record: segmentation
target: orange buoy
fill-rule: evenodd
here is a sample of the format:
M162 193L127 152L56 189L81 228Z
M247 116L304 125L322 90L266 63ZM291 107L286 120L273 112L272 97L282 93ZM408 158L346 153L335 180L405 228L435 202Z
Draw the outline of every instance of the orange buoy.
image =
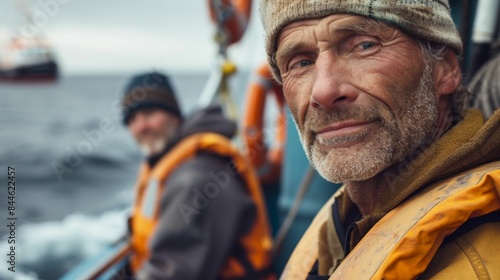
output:
M246 94L246 106L243 121L243 140L247 157L256 169L260 179L263 184L274 184L278 183L280 179L285 138L285 131L286 127L285 118L285 103L282 88L272 77L268 64L267 63L260 66L255 73L255 79L251 83ZM264 115L266 100L272 94L276 99L278 107L278 113L275 120L276 123L274 129L264 127ZM264 135L273 135L273 143L271 147L267 147L264 142Z
M252 0L208 0L208 4L210 13L211 20L216 23L226 31L229 36L227 43L232 44L239 41L242 37L248 25L250 18L252 4Z

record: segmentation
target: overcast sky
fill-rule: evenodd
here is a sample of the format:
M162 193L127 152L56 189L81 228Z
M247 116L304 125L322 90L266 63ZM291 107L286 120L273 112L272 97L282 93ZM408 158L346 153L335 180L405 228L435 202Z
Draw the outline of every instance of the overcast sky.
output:
M140 70L159 69L171 71L207 71L214 65L217 50L212 38L216 27L210 22L206 0L31 0L33 9L46 15L47 23L41 30L54 47L65 75L85 73L122 73ZM262 39L262 28L256 13L253 13L251 24L243 40L237 45L231 47L230 57L241 67L252 67L265 60ZM4 42L13 33L20 33L26 26L22 19L22 14L16 7L21 0L1 0L0 9L0 41ZM59 7L51 8L52 13L43 12L42 3L56 3ZM254 12L257 12L257 1L254 1ZM41 16L38 22L44 22Z

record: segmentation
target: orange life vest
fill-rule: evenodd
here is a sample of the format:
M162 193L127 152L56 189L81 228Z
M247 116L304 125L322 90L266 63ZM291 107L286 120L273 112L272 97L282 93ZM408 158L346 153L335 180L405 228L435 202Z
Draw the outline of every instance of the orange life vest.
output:
M477 167L431 185L407 200L384 216L363 238L353 249L334 272L329 279L415 279L424 272L445 238L470 219L500 210L500 162L494 162ZM318 256L318 230L329 218L332 200L330 200L319 213L295 249L280 279L306 279L311 268Z
M228 139L215 133L200 133L188 137L179 143L166 155L160 160L152 170L144 165L136 189L136 200L133 209L131 225L132 231L131 244L133 253L130 262L133 272L137 272L150 255L148 244L156 229L162 196L165 187L165 183L172 171L182 163L196 157L197 153L203 151L231 158L235 168L245 183L247 192L255 203L257 211L256 219L252 228L246 235L241 238L235 246L240 246L245 253L246 259L254 269L253 273L258 273L269 270L271 263L271 253L272 241L266 212L258 180L254 172L246 161L232 145ZM220 277L224 279L229 279L243 277L248 273L237 256L230 256L221 270ZM261 279L269 279L267 276Z

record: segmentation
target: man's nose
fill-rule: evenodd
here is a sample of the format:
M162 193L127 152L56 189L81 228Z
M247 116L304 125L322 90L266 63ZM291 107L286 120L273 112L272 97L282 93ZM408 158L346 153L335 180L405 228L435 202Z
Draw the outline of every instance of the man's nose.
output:
M140 133L146 130L148 126L147 119L141 112L138 112L134 117L131 123L132 131L133 129L136 133Z
M324 52L319 55L315 63L315 73L311 96L310 103L313 108L331 109L335 106L348 102L353 102L356 98L356 94L352 87L348 83L349 70L344 61L340 61L333 53Z

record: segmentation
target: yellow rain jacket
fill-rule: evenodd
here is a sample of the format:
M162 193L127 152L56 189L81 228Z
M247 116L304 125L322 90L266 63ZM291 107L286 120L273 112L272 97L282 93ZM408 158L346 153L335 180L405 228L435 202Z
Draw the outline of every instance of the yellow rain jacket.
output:
M392 184L382 193L373 213L360 219L352 214L358 211L343 188L329 200L318 214L295 249L280 279L307 279L309 271L317 269L317 275L327 275L323 279L500 279L500 243L497 238L500 234L500 131L500 110L484 123L480 111L470 110L462 121L453 127L431 146L410 156L410 161L401 163L401 172L392 176ZM344 241L338 235L339 222L348 228Z

